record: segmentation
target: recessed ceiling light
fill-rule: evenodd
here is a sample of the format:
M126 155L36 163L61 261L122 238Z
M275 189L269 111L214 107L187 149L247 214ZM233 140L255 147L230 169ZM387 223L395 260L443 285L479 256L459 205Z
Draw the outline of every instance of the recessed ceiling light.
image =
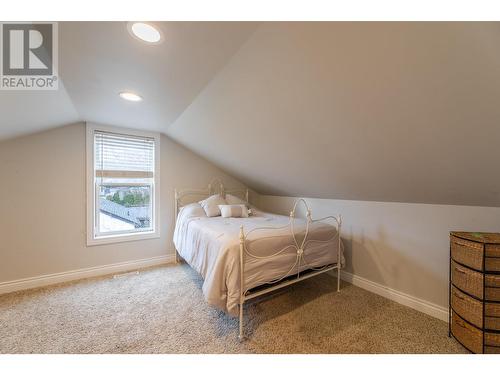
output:
M143 99L141 96L131 92L120 92L120 94L119 94L121 98L129 101L133 101L135 102L142 101Z
M161 34L159 30L152 25L148 23L140 22L132 22L128 24L129 32L135 37L150 44L156 44L160 42L161 38Z

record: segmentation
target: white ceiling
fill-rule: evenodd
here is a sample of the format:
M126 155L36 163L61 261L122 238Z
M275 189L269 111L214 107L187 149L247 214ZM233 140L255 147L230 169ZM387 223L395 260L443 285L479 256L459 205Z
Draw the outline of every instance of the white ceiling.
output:
M250 22L160 22L153 23L163 32L164 40L160 45L148 45L132 37L128 31L126 22L59 22L59 71L63 86L57 91L24 92L0 91L0 140L22 134L83 120L163 132L174 119L175 120L256 28L258 24ZM135 91L145 97L142 103L126 102L119 98L118 93L125 90Z
M129 36L125 22L59 23L59 68L63 83L57 92L0 92L0 139L83 120L163 132L228 171L261 193L345 199L500 206L500 175L496 172L500 153L500 23L283 23L165 22L157 23L166 39L161 45L146 45ZM132 90L145 97L142 103L125 102L116 95L122 90Z

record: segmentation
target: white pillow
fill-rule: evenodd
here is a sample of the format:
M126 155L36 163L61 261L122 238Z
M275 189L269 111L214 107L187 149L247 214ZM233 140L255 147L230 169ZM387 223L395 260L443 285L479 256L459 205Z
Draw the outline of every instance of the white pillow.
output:
M206 214L204 210L199 203L192 203L182 207L180 214L182 213L183 216L190 217L206 217Z
M244 200L236 196L230 194L226 194L225 198L227 202L227 204L232 205L238 205L242 204L248 207L248 203Z
M248 217L248 210L245 204L239 204L237 205L219 205L219 207L222 217L226 218L233 217L240 217L244 218Z
M221 197L221 195L217 194L211 196L204 200L199 202L199 203L203 208L205 212L208 217L220 216L221 214L219 207L219 205L226 205L227 203L225 199Z

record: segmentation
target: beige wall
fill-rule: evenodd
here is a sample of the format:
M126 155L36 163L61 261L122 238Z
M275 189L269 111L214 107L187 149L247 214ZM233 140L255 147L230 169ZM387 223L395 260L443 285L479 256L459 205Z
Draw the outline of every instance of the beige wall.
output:
M172 236L173 232L173 188L205 187L212 177L219 176L228 187L241 187L238 182L213 165L165 136L161 135L161 201L160 216L161 238L155 239L89 247L86 246L86 225L85 124L79 123L28 136L0 142L0 174L2 182L0 186L0 282L78 269L166 255L173 252Z
M241 187L239 183L213 165L163 135L161 139L161 238L108 245L87 247L85 228L85 124L76 124L0 143L0 208L0 282L96 266L165 255L173 252L172 236L173 228L173 188L178 187L204 187L213 176L220 176L227 186ZM307 198L315 217L339 213L344 217L343 237L346 245L347 271L380 284L442 306L447 306L448 260L448 234L449 230L498 231L500 227L500 208L338 200ZM259 205L271 211L288 214L295 197L260 196Z
M339 214L343 215L343 229L342 236L346 249L347 271L382 285L438 305L444 307L448 305L449 250L448 233L453 230L498 232L500 228L500 208L443 205L356 201L305 198L313 212L313 218ZM260 204L262 208L277 213L288 214L295 199L291 197L260 196Z

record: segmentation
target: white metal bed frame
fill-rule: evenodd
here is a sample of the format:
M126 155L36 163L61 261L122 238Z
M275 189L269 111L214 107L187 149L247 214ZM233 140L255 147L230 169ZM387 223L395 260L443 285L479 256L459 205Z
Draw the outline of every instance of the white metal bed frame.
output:
M239 310L239 333L238 337L241 342L244 338L244 306L245 302L271 292L332 270L337 270L337 291L340 291L340 271L342 267L342 253L341 232L342 220L341 216L327 216L313 221L311 212L305 200L301 198L296 200L290 215L290 221L283 227L263 227L255 228L245 233L243 224L240 228L239 241L240 285ZM270 259L291 248L295 249L297 255L294 263L285 275L264 284L270 286L262 286L248 290L245 286L244 278L245 260L248 257L262 259ZM249 235L260 230L279 230L290 227L293 243L270 255L260 256L254 254L249 250L248 241ZM189 196L199 196L204 198L217 193L225 197L225 194L241 195L249 204L249 189L233 189L225 190L223 183L217 178L211 181L206 189L195 189L175 190L175 222L182 204L182 198ZM305 249L310 242L323 243L337 243L337 263L315 268L309 266L306 271L300 271L301 264L308 266ZM328 220L333 220L336 233L326 240L307 240L311 223L323 222ZM306 225L304 237L299 244L294 229L294 223L297 209L300 202L304 206L306 214ZM176 248L175 257L179 263L179 255Z

